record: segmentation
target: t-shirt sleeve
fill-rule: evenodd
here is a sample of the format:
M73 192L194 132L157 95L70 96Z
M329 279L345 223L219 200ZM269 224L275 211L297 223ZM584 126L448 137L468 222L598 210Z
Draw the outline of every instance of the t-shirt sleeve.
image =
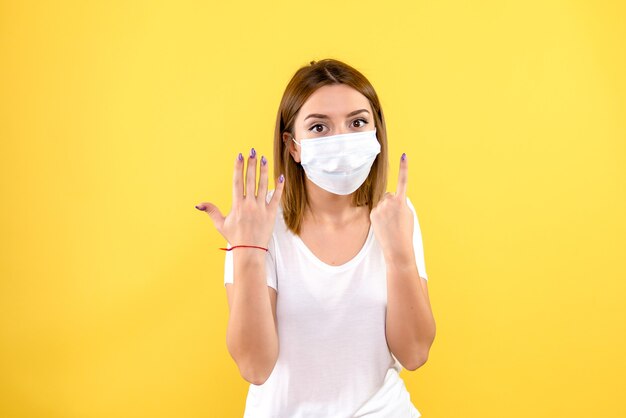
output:
M275 257L276 251L273 234L269 242L265 260L266 279L267 285L275 289L278 294ZM233 283L234 279L234 261L233 252L238 250L237 249L230 251L225 251L224 278L224 286L228 283ZM273 190L269 190L267 198L268 202L273 194ZM227 243L227 248L231 247L231 243Z
M266 278L267 285L275 289L278 294L275 261L274 253L275 254L274 238L272 237L269 244L268 249L269 250L266 254L265 262ZM238 250L226 251L224 270L224 286L228 283L233 283L234 279L234 261L233 252ZM227 248L230 248L230 243L228 243Z
M409 207L413 213L414 218L413 245L419 274L423 279L428 280L427 274L426 272L425 261L423 243L421 231L416 211L413 205L407 196L407 203Z

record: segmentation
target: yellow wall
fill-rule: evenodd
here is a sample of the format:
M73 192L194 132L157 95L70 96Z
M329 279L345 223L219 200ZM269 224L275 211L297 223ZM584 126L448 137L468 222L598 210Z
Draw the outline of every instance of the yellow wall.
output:
M413 401L425 418L622 417L626 343L626 26L626 5L619 1L347 2L330 1L257 3L170 1L33 2L0 1L0 417L239 417L243 411L247 386L225 348L227 306L223 283L223 239L194 204L211 199L227 212L230 206L232 159L252 146L270 158L275 114L283 89L295 70L313 59L338 58L358 68L374 83L386 112L392 160L406 151L411 161L408 193L420 215L437 335L427 363L415 372L402 371ZM389 188L395 188L396 164L392 163Z

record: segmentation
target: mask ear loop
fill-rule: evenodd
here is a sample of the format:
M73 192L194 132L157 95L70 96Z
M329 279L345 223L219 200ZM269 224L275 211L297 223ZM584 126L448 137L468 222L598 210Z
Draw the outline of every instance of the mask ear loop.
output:
M290 133L291 138L293 142L294 142L302 148L300 143L299 143L296 141L294 136L292 136L294 135ZM296 162L296 164L301 164L301 162Z
M290 136L292 141L301 146L299 147L302 148L302 144L298 143L298 142L291 132L290 131L289 136ZM289 150L289 148L285 142L285 151L289 152L289 155L291 155L291 153ZM297 162L296 162L296 164L301 164ZM293 155L292 156L293 158Z

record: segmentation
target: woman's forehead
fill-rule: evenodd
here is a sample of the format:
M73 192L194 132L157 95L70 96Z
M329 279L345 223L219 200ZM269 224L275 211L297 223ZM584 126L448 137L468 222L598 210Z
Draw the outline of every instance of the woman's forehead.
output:
M339 117L344 117L349 113L359 109L365 109L371 112L371 107L367 98L357 90L349 86L342 84L336 84L334 85L328 85L321 87L311 94L301 108L299 113L299 117L304 118L311 113L319 113L327 115L332 118Z

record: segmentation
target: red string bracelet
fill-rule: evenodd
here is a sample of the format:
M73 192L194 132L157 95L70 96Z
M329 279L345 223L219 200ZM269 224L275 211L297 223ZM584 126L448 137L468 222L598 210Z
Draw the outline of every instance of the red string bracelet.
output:
M235 248L241 248L239 247L250 248L255 248L265 250L266 252L270 251L268 249L263 247L251 245L238 245L228 248L219 248L220 250L229 251L230 251Z

